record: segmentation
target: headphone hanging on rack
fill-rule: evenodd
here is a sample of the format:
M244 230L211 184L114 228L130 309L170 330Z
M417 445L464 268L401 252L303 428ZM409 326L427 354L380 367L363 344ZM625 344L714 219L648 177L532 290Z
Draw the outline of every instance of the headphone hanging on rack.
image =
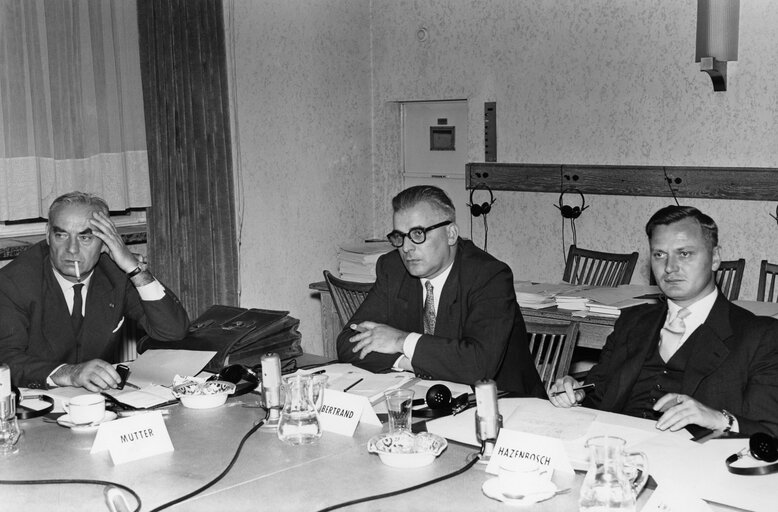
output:
M470 207L471 215L475 217L488 214L491 210L492 205L494 204L496 200L490 187L483 183L477 183L470 191L470 202L466 205ZM489 202L484 202L480 204L473 203L473 194L477 189L482 189L488 191L490 197Z
M588 208L585 202L585 198L582 192L575 188L567 188L562 190L559 196L558 205L553 205L560 210L562 217L568 219L577 219L584 210ZM581 199L581 206L571 206L564 203L564 195L568 193L577 193Z

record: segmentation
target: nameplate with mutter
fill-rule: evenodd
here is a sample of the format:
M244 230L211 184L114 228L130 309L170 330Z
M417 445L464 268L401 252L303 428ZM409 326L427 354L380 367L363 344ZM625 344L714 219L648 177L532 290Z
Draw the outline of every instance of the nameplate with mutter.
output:
M324 390L323 403L319 411L319 419L322 430L348 436L353 436L357 426L361 422L372 425L382 426L374 410L367 397L335 390L329 388Z
M161 410L150 412L108 422L100 425L90 453L96 453L108 450L114 464L116 465L149 457L174 450Z
M486 469L487 473L497 474L500 466L513 459L524 459L535 462L542 467L558 470L566 473L573 474L574 470L570 462L561 439L502 428L498 435L492 455Z

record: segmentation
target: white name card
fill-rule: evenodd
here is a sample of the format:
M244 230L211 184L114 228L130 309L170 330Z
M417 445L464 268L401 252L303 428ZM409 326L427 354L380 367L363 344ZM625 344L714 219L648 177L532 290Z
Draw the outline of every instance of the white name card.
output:
M542 467L550 468L573 475L574 471L560 439L501 428L491 458L485 471L492 474L497 474L500 467L503 463L515 459L524 459L536 462Z
M319 411L319 419L322 430L348 436L353 436L357 426L361 422L373 425L382 426L367 397L330 389L325 389L323 397L323 403Z
M100 425L90 453L97 453L108 449L114 465L116 465L175 450L173 446L162 415L161 411L151 411L143 414L139 414L109 422Z

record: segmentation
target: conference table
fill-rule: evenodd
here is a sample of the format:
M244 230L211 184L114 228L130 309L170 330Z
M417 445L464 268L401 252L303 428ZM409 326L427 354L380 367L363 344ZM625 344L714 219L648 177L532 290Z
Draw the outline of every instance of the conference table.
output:
M398 490L437 478L462 468L478 449L465 439L452 436L447 448L430 466L414 469L399 469L384 465L377 455L367 452L368 438L386 430L386 426L360 424L352 437L326 432L314 445L290 446L281 442L274 431L260 429L248 438L235 464L222 480L203 492L168 509L184 511L247 510L316 511L348 501ZM115 482L132 488L141 498L143 511L153 510L206 484L227 467L244 435L264 416L264 409L257 408L258 395L249 394L229 399L225 405L211 409L187 409L180 405L172 406L164 420L174 446L174 451L114 466L107 452L90 454L95 433L77 433L39 417L20 422L24 431L17 454L0 457L0 480L93 479ZM511 507L485 496L480 488L494 475L486 474L484 464L477 464L468 471L438 483L411 492L349 506L345 510L362 511L389 510L503 511ZM0 510L53 511L107 510L102 486L78 484L0 485ZM524 508L533 511L576 511L583 472L573 476L559 475L558 485L571 488L570 492ZM653 430L652 422L614 414L595 412L627 432L636 429ZM474 408L460 415L465 432L473 425ZM638 511L651 498L652 489L645 489L638 499ZM534 401L541 405L549 403L535 399L507 399L499 401L501 413L510 401ZM428 423L417 422L416 428L423 429L454 419L450 417ZM753 483L775 488L776 475ZM132 511L137 502L125 493ZM712 510L727 510L731 508L715 505Z

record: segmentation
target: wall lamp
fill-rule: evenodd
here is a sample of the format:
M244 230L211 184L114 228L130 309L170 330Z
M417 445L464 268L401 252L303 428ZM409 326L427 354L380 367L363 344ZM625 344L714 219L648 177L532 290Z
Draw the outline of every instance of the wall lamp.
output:
M738 55L738 28L739 22L740 0L698 0L698 10L696 44L696 62L700 62L700 69L710 75L715 91L726 91L726 83L727 61L737 61Z

